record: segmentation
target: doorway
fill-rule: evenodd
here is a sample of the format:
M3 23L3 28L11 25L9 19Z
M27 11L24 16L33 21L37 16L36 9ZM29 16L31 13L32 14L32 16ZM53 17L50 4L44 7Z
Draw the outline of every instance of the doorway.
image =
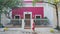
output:
M24 12L24 20L25 24L24 29L31 29L31 25L32 13L30 12L26 13L28 12Z

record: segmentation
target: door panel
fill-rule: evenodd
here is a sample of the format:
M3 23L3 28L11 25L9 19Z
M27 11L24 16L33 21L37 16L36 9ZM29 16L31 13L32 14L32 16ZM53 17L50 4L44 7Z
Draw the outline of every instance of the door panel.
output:
M25 27L23 28L29 29L31 26L31 22L30 17L31 19L30 15L31 16L30 14L25 14Z

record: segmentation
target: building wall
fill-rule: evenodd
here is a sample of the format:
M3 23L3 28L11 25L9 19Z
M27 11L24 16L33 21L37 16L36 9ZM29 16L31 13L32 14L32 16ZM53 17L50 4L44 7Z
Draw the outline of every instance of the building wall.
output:
M33 1L31 0L23 0L26 1Z
M44 16L47 16L51 22L52 22L54 27L56 27L57 23L56 18L57 20L56 16L55 7L54 9L51 5L45 4L44 7ZM58 11L59 15L59 27L60 25L60 5L58 8L59 13ZM31 0L23 0L26 1L33 1ZM48 0L43 0L46 1Z
M43 19L44 15L44 8L42 3L38 3L34 6L33 6L31 1L25 1L23 7L24 8L16 8L12 9L12 15L13 19L15 14L17 14L15 15L20 14L20 15L22 19L24 15L22 14L25 12L32 12L33 16L32 14L32 18L34 18L36 13L37 14L43 15L42 16Z
M44 17L47 17L49 20L50 24L54 26L53 23L54 25L53 21L54 23L53 19L54 21L53 17L54 19L53 12L53 7L52 6L47 4L48 3L37 3L35 4L37 5L33 6L31 2L27 3L28 2L24 3L23 7L42 7L44 8L43 12L44 10Z
M54 7L53 11L54 9L53 13L54 19L53 17L54 28L57 26L57 22L56 11Z
M54 19L53 12L53 6L52 6L49 4L45 3L44 8L44 16L48 18L51 25L52 26L54 26L54 24L53 17Z
M26 1L34 1L32 0L23 0ZM39 0L41 1L43 0Z
M6 26L7 23L10 23L10 18L9 20L3 12L1 15L1 24L2 22L3 26Z
M53 13L54 19L53 17L53 22L56 28L57 24L57 20L56 11L55 6L54 8L53 11L54 9ZM60 6L58 6L58 11L59 23L59 27L60 25Z
M58 8L59 13L58 11L59 15L58 13L59 17L59 27L60 25L60 5Z
M23 20L24 16L24 12L32 12L32 18L35 18L35 15L41 15L42 19L44 16L44 11L43 13L44 8L42 7L21 7L23 8L18 8L12 9L12 16L14 17L16 15L20 15L20 19L21 17Z

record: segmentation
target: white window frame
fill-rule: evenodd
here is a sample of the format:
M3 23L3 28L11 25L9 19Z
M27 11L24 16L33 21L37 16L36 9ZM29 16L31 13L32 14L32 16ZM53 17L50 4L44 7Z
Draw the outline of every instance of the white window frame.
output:
M25 14L30 14L31 24L31 31L32 29L33 24L32 26L33 22L32 17L32 12L27 12L29 11L23 13L24 17L25 20ZM24 21L23 20L23 29L25 25Z
M35 20L36 18L36 16L40 16L41 19L43 17L40 15L35 15Z
M24 12L24 20L25 18L25 14L30 14L31 16L30 17L32 20L32 12Z
M15 16L19 16L19 20L21 18L20 15L15 15L14 18L15 20Z

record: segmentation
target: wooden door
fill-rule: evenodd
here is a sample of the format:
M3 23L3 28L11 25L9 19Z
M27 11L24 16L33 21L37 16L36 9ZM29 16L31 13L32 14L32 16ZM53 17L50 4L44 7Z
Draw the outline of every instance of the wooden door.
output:
M31 27L31 22L30 18L31 20L31 15L29 14L25 14L25 27L23 28L28 29Z

